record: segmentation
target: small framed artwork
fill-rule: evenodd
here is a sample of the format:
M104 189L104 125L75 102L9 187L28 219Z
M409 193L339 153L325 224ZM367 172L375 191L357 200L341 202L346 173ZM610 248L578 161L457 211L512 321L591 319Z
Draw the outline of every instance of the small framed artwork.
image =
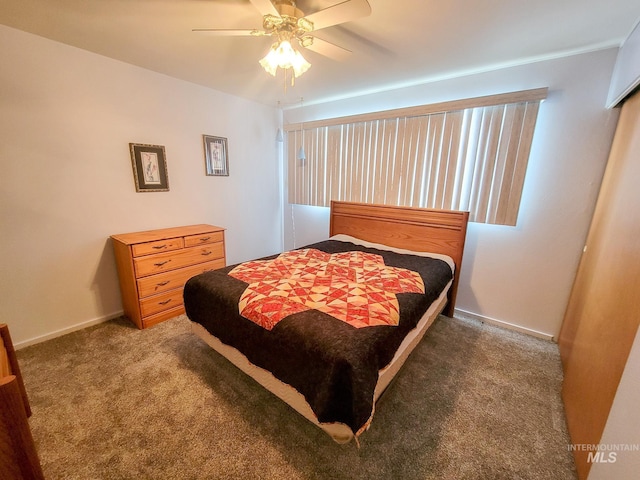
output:
M203 135L205 157L206 175L211 176L229 176L229 171L228 158L227 139L223 137L219 137L207 135Z
M169 191L167 166L164 146L129 143L130 151L136 190L138 192L152 192Z

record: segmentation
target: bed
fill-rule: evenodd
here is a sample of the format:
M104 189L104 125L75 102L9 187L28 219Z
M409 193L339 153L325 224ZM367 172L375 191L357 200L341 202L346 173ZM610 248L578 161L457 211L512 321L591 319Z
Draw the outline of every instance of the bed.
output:
M423 209L333 201L331 205L329 236L327 240L277 255L227 267L193 277L185 284L184 305L194 333L214 349L340 443L356 440L371 424L376 402L439 314L453 316L468 219L468 212Z

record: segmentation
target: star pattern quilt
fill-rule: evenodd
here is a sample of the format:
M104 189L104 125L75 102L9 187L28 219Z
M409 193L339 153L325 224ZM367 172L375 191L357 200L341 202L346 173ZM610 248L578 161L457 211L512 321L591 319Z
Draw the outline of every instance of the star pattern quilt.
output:
M327 240L288 253L204 273L191 278L184 287L185 311L191 320L198 323L219 340L243 353L252 364L267 370L280 380L292 386L303 395L321 423L339 422L349 426L356 436L366 428L372 418L374 394L380 370L388 365L406 335L415 328L424 313L452 280L452 268L443 260L399 253L357 245L345 241ZM356 301L347 301L347 312L339 313L345 305L345 291L358 294ZM383 313L399 311L399 316L383 320ZM381 294L376 289L383 286L397 293ZM247 317L252 309L257 314L255 320ZM263 304L253 301L261 297L268 299Z
M318 310L358 328L380 325L399 325L399 306L396 293L424 293L423 280L416 271L385 265L383 257L379 255L360 251L342 252L331 254L315 249L302 249L283 253L274 259L245 262L232 269L229 275L249 284L239 300L239 313L269 331L286 316L312 309Z

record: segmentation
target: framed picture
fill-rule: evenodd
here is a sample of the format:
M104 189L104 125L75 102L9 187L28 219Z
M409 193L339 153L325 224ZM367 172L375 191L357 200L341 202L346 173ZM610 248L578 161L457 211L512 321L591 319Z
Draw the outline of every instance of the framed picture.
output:
M136 190L138 192L152 192L169 191L167 167L165 151L164 146L154 145L139 144L129 143Z
M205 157L206 175L211 176L229 176L229 171L228 159L227 138L222 137L203 135Z

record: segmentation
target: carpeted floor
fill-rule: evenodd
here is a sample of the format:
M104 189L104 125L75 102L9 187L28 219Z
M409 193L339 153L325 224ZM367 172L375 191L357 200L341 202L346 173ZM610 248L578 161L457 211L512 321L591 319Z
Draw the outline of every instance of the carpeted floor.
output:
M33 410L30 423L47 479L432 479L518 479L553 480L576 479L560 394L562 376L557 345L476 322L439 317L377 406L371 429L362 435L359 450L354 443L339 446L325 434L210 349L189 331L189 323L184 315L141 332L124 319L115 320L17 351Z

